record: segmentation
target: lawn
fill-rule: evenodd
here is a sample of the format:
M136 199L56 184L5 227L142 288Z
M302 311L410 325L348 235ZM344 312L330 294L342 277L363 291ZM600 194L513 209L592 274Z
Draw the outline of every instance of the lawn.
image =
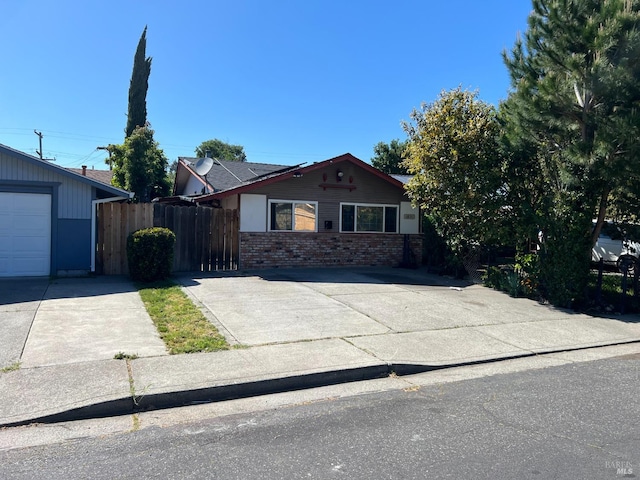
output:
M203 314L192 302L180 287L169 281L138 285L140 295L143 302L170 354L209 352L228 349L229 345L225 339L211 323L205 318Z

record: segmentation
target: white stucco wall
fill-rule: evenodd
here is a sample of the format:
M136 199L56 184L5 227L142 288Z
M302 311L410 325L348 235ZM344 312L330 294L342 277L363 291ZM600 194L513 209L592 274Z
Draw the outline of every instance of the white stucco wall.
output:
M240 197L240 232L266 232L267 222L267 199L266 195L248 194L242 194Z
M410 202L401 202L400 209L400 234L419 234L420 219L419 208L412 206Z

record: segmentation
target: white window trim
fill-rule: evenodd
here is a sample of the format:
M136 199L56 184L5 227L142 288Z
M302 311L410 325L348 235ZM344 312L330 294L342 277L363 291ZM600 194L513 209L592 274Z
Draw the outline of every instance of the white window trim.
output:
M267 207L267 225L269 233L270 232L313 233L318 231L318 201L299 200L279 199L269 199ZM306 204L311 204L315 206L315 221L314 230L295 230L295 215L293 215L292 222L293 230L274 230L270 227L272 226L271 217L272 207L270 206L274 203L291 203L292 205L297 203Z
M345 202L341 202L339 209L339 233L370 234L397 234L401 231L399 229L400 211L400 205L396 204L386 204L364 203ZM355 222L357 223L357 208L360 207L383 207L383 228L384 228L386 217L386 207L396 207L396 228L395 232L375 231L357 231L357 224L354 226L354 231L343 231L342 227L343 225L342 217L343 207L346 205L356 206Z

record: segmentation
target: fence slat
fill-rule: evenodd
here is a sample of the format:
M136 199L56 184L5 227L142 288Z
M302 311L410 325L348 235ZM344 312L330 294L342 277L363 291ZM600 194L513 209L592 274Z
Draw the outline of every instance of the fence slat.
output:
M217 230L216 234L217 238L216 244L217 262L217 270L225 270L225 244L224 240L225 230L225 214L223 210L218 213L218 219L216 223Z
M153 226L156 227L162 227L164 223L164 214L165 208L166 208L164 204L156 203L153 208Z
M194 234L195 245L193 261L193 271L203 271L203 257L204 251L203 247L204 233L204 207L196 207L195 236Z
M184 265L185 271L192 271L199 270L199 267L197 267L196 252L195 246L196 242L196 218L197 208L187 207L187 209L184 213L186 218L186 237L184 243L185 243L186 261Z

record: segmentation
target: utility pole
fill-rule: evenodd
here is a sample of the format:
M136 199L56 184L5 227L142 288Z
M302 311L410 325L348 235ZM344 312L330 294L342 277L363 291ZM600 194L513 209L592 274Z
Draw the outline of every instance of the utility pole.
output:
M34 128L34 132L39 138L39 152L37 149L36 152L39 156L41 160L43 160L42 147L42 141L43 135L42 133L37 131Z
M108 147L110 146L99 146L95 148L98 150L103 150L107 151L109 156L108 163L110 168L108 169L112 170L112 163L111 159L112 153L110 148Z

